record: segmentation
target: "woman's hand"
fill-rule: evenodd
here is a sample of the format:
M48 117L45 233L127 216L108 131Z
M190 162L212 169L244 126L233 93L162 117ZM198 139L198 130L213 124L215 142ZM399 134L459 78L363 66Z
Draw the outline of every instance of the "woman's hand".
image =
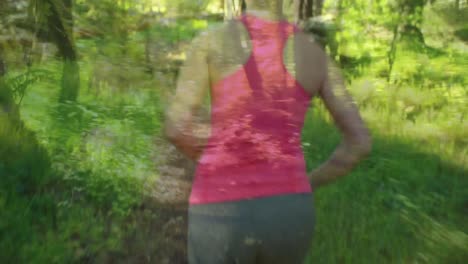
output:
M330 61L324 60L328 62L325 68L330 66L328 74L324 78L323 84L320 91L320 96L342 135L342 141L330 158L330 159L309 174L310 181L313 188L317 188L332 182L341 177L349 173L360 161L370 153L371 149L371 139L370 134L361 117L357 107L346 89L342 78L337 67L331 66Z
M175 145L180 151L193 160L198 160L202 153L206 145L206 143L210 135L210 125L198 123L199 124L194 124L190 122L185 122L185 126L177 128L177 124L166 122L165 129L165 134L169 141Z

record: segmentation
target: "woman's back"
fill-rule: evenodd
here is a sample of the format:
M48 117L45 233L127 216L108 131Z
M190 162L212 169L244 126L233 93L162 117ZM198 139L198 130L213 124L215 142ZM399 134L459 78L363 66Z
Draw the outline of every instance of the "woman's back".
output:
M251 56L253 49L252 34L257 35L268 33L271 40L283 40L284 37L280 36L281 32L275 31L271 25L281 25L284 27L293 27L295 26L284 20L278 21L269 20L247 15L243 18L254 19L258 26L250 29L251 33L244 23L245 19L239 19L231 20L219 27L207 32L206 45L208 56L208 62L212 86L226 77L242 69ZM296 28L295 32L286 37L283 50L268 51L269 54L276 56L280 55L287 70L305 89L312 96L316 94L328 70L324 67L326 56L324 52L319 45L315 43L311 37ZM270 27L263 28L260 26L270 25Z
M238 22L232 22L217 32L218 45L209 46L208 59L211 83L211 135L199 160L190 199L190 204L196 204L231 201L286 194L309 193L311 189L306 174L305 162L300 144L302 127L312 94L319 86L319 78L305 78L305 72L295 71L296 68L304 68L297 59L307 54L320 52L309 42L302 44L299 30L293 25L283 21L270 21L245 14ZM295 75L304 77L303 82L309 85L307 91L297 79ZM314 63L307 61L310 65L309 70L314 68ZM289 48L296 56L287 53L289 42Z

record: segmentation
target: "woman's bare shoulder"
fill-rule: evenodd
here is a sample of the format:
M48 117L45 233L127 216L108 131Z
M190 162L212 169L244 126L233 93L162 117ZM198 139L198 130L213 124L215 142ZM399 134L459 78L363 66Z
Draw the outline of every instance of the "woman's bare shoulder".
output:
M314 37L312 34L304 32L305 31L298 31L295 35L295 41L299 50L302 54L301 55L305 56L312 59L317 62L317 58L321 62L325 63L327 58L327 55L324 49Z
M295 77L310 94L315 96L318 92L327 74L327 54L317 41L309 34L300 31L295 33L294 37L290 38L288 46L293 50L295 55L288 57L293 58L293 67L287 69L291 72L295 72Z

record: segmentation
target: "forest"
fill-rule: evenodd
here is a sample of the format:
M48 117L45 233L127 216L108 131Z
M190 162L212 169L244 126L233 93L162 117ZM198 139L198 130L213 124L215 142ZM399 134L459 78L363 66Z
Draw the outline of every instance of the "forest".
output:
M165 110L175 89L179 69L184 62L187 48L198 34L241 14L248 7L242 0L0 0L0 263L152 263L171 264L186 263L186 205L165 203L189 187L195 164L168 142L163 135ZM352 173L341 180L316 192L316 231L306 263L333 264L415 263L458 264L468 263L468 120L468 0L284 0L284 12L288 18L317 40L341 69L347 86L372 134L373 142L372 152ZM308 169L312 169L327 159L341 139L340 135L320 100L313 99L302 134L302 145Z

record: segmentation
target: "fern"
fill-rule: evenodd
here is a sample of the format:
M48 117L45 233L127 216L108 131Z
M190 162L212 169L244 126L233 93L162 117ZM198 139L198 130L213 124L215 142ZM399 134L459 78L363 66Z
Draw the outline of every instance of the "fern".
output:
M20 105L25 94L27 89L33 84L45 80L51 80L53 75L51 71L46 70L42 69L35 69L33 70L29 70L24 73L6 79L6 84L11 90L14 98L18 105Z

